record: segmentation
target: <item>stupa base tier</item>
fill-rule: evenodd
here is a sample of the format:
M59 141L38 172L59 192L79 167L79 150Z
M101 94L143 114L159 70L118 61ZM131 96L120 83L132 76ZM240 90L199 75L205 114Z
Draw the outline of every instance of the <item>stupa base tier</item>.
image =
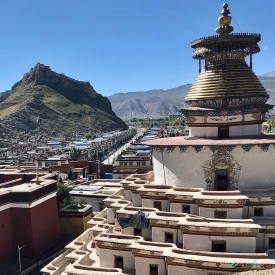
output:
M202 124L197 125L189 124L189 137L194 138L192 137L219 138L229 138L233 137L250 136L254 136L261 135L262 133L262 124L261 126L262 121L260 121L255 122L249 122L245 124L244 123L228 124L230 125L221 124L217 125L213 124L207 125Z

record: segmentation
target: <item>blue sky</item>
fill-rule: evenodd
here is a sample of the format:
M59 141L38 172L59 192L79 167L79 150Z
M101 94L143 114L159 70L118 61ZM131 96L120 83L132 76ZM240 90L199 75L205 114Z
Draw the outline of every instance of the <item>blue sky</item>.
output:
M52 70L82 81L89 81L97 92L106 96L119 92L126 92L143 91L153 89L167 89L195 81L198 71L198 63L191 58L192 50L190 46L190 42L200 37L215 34L215 29L218 25L216 20L222 8L223 1L213 0L67 0L0 0L0 33L1 37L0 66L0 91L6 91L38 62L50 66ZM275 46L274 42L275 32L274 14L275 6L275 0L229 0L228 4L233 18L231 25L235 28L235 32L250 32L261 33L263 39L259 44L262 51L254 57L254 70L256 74L261 74L275 70L274 58Z

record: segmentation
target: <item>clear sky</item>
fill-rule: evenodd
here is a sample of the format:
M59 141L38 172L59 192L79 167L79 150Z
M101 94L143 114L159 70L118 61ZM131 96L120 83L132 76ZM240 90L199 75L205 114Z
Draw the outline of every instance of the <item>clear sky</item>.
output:
M193 82L198 72L198 63L191 58L192 50L190 46L190 42L200 37L215 34L215 29L218 25L216 20L222 8L223 1L217 0L0 0L0 32L1 38L0 49L0 91L6 91L38 62L50 66L52 70L66 75L78 80L89 81L96 91L105 96L120 92L146 91L152 89L167 89ZM250 32L261 33L263 39L259 44L262 51L254 57L253 67L256 74L261 74L275 70L274 53L275 25L274 18L275 0L229 0L228 4L233 18L231 25L235 28L234 32Z

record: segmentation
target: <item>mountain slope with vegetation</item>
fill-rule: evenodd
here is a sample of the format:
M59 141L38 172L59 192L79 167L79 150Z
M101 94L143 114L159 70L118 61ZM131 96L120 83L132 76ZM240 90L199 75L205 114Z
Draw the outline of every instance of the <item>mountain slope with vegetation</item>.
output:
M28 73L24 74L23 79L18 82L9 90L0 94L0 121L2 126L9 131L25 131L27 132L32 130L44 132L54 132L69 131L73 132L82 131L87 132L91 129L98 131L108 131L118 129L126 129L127 125L119 118L114 114L109 100L96 92L89 82L83 82L75 80L64 75L54 72L47 66L38 63L35 67L31 69Z

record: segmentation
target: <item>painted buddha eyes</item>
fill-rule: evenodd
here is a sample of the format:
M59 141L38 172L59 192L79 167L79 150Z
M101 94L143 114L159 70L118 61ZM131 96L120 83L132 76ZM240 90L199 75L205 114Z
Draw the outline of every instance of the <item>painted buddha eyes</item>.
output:
M230 116L226 117L210 117L211 120L216 121L232 121L237 119L239 117L237 116Z

